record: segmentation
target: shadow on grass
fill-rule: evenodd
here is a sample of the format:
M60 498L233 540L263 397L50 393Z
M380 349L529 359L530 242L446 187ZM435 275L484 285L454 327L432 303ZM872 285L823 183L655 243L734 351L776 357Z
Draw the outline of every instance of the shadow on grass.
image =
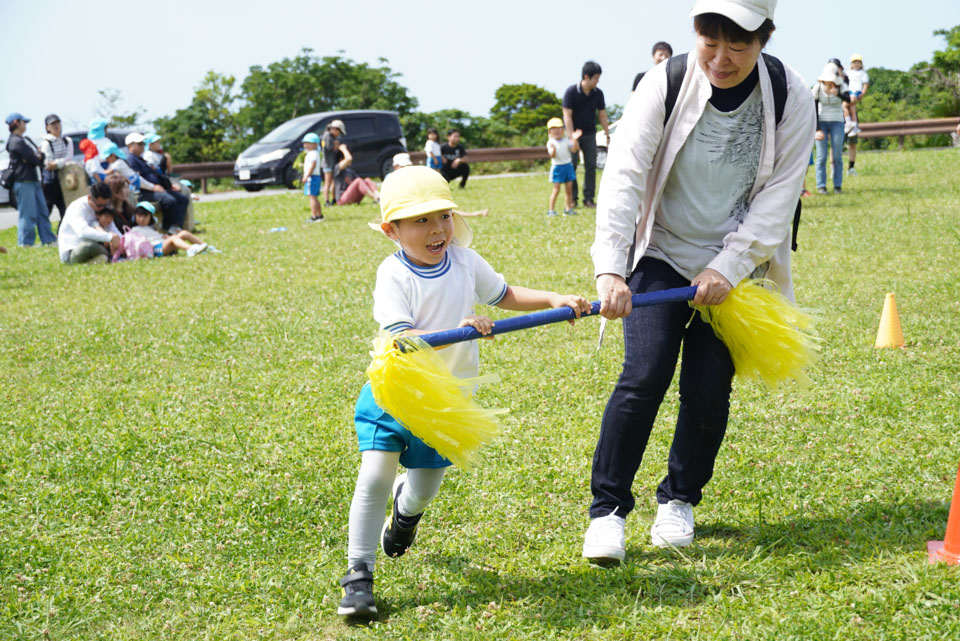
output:
M429 588L383 605L381 621L392 613L436 602L452 607L481 611L513 602L532 625L580 630L587 623L603 628L621 623L626 618L644 618L652 607L695 607L723 595L761 589L781 589L792 582L801 588L805 575L827 571L854 572L863 564L876 563L876 558L916 553L925 555L925 540L939 537L946 522L947 506L941 503L883 504L868 502L857 505L844 517L796 516L774 522L743 525L714 521L698 525L696 543L682 550L660 550L647 545L646 531L630 532L640 544L628 545L626 562L618 568L605 569L589 565L580 558L558 558L555 568L531 577L530 570L518 566L517 573L479 565L462 556L427 554L421 560L448 575L445 585L459 584L459 588ZM644 527L634 520L628 528Z

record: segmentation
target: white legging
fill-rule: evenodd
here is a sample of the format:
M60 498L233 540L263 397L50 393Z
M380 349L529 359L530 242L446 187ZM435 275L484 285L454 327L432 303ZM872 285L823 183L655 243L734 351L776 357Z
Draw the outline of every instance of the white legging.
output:
M398 468L400 453L374 450L362 451L362 459L355 490L351 505L349 519L348 567L352 568L361 563L365 564L371 572L374 568L379 539L385 516L385 509ZM413 516L422 512L437 494L446 468L416 468L407 470L407 480L402 490L398 506L401 515Z

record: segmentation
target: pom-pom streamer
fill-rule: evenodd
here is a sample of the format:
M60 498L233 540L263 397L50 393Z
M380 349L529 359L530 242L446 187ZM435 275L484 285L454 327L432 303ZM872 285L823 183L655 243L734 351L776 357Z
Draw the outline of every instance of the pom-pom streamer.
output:
M704 320L712 326L715 333L727 347L731 355L737 375L743 378L760 380L769 387L775 387L789 380L795 380L802 386L807 387L813 382L807 372L819 359L819 339L812 330L816 318L808 311L798 308L779 292L769 289L763 285L774 286L771 281L752 279L743 281L729 293L722 304L710 306L695 306Z

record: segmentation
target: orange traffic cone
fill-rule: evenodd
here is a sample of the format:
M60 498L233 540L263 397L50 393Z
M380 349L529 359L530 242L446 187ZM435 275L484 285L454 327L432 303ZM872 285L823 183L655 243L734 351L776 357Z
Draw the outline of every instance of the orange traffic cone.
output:
M953 497L948 517L945 539L944 541L929 541L927 545L930 563L943 562L952 565L960 565L960 469L958 471Z
M897 310L896 301L893 293L886 293L885 300L875 344L875 348L898 348L904 346L904 340L900 322Z

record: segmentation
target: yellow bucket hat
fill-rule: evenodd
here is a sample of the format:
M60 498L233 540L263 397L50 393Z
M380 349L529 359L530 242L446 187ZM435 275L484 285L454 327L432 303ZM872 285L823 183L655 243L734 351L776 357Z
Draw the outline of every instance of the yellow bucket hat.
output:
M453 201L448 182L437 171L424 166L411 166L401 168L391 173L384 179L380 191L381 222L389 222L411 218L438 211L453 209L458 205ZM459 214L454 213L454 233L453 242L460 247L468 247L472 239L472 232L467 224ZM371 228L382 232L381 225L370 223Z

